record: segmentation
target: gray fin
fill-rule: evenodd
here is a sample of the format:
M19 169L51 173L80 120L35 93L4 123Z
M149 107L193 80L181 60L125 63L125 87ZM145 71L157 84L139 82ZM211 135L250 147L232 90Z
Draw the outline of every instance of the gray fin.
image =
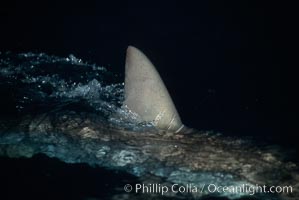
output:
M160 76L154 66L151 62L141 51L134 47L129 46L127 50L125 72L125 97L124 106L127 106L127 108L138 115L141 119L141 121L152 122L157 128L168 131L179 132L184 126L181 121L180 117L166 88Z

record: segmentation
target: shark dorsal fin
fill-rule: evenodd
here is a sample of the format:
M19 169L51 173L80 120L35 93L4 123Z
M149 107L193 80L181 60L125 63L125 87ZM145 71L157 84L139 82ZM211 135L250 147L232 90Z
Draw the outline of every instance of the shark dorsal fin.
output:
M184 126L182 123L174 104L160 76L154 66L151 62L141 51L134 47L129 46L127 50L125 72L125 98L124 105L126 106L140 117L142 121L148 122L152 122L158 128L163 130L170 131L179 132Z

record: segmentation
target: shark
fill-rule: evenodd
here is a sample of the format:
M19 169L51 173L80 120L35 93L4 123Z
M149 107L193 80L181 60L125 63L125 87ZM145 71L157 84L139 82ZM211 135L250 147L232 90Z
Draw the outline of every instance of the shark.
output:
M125 185L123 193L113 199L144 199L215 199L219 198L232 199L294 200L299 199L299 177L297 161L288 158L288 151L276 145L255 142L245 139L226 136L208 131L202 131L190 128L184 125L168 91L156 68L143 52L135 47L129 46L126 53L123 109L133 114L136 124L148 124L138 129L133 129L104 123L97 114L86 109L75 109L71 106L66 106L62 109L50 108L53 110L19 116L15 116L9 119L0 118L0 156L15 158L23 157L30 158L37 154L43 154L52 158L57 158L67 163L84 163L113 170L120 170L138 177L140 184ZM112 117L126 121L116 114Z

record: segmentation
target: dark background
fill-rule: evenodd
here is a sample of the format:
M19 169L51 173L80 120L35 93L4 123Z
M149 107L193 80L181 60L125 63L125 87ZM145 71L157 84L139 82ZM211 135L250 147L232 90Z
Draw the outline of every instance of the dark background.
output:
M155 64L171 94L184 123L188 126L202 130L213 130L228 135L240 135L259 136L263 138L272 138L277 142L289 145L297 145L295 140L297 129L294 120L295 112L293 108L289 109L290 100L288 83L289 79L285 72L290 65L291 52L293 43L292 30L296 25L291 16L290 5L280 3L250 0L234 1L213 1L201 0L196 3L171 1L162 1L158 3L151 1L123 1L119 2L105 1L48 1L31 2L25 1L0 2L0 52L41 52L64 57L72 54L81 59L103 66L118 75L119 81L123 82L125 51L128 45L133 45L141 49ZM295 89L290 93L296 93Z

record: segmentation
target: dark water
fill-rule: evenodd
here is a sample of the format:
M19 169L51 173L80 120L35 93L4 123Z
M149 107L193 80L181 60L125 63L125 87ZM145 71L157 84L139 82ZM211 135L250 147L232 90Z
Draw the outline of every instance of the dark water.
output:
M134 115L126 110L121 108L121 104L123 100L123 83L116 83L117 78L103 67L94 64L86 63L72 55L65 58L61 58L44 54L22 53L24 54L14 54L7 52L5 53L0 53L0 91L2 95L0 107L0 120L14 119L27 115L35 115L46 112L54 112L60 109L72 107L73 110L87 110L96 114L103 122L117 126L130 126L131 128L135 125L128 121L134 121ZM10 199L24 198L37 199L110 199L115 195L119 193L124 193L122 188L125 182L135 183L136 177L125 173L81 164L67 164L61 161L41 155L37 155L29 159L17 158L13 159L9 158L1 157L0 160L1 165L0 176L2 187L2 192L1 196ZM127 119L125 124L123 119ZM119 117L112 117L116 115Z
M1 116L5 118L8 116L23 116L27 114L33 115L38 113L53 112L67 107L71 107L76 110L87 110L96 114L102 120L107 123L117 126L128 126L134 129L136 125L136 116L125 108L121 107L124 97L124 84L117 82L117 76L111 73L104 68L95 64L86 63L72 55L65 58L47 55L42 53L38 54L31 53L15 54L8 53L0 53L0 88L1 94L5 94L1 99Z
M92 167L86 164L67 164L57 159L48 157L41 154L39 154L30 159L24 158L12 158L0 157L1 171L0 169L1 187L1 198L8 199L63 199L86 200L106 200L110 199L121 200L134 198L135 199L145 199L139 194L130 196L126 196L126 194L123 190L124 185L128 183L132 184L132 185L140 182L137 177L134 176L121 171L105 169L106 168ZM203 197L202 200L229 200L228 198L222 197ZM253 197L244 197L243 198L239 198L236 200L258 200ZM166 197L162 198L161 197L152 199L158 199L169 200L174 198ZM178 198L181 199L194 199L192 198Z
M105 68L92 64L85 63L72 55L66 58L60 58L53 56L49 56L45 54L37 54L29 53L19 54L1 53L0 66L1 90L9 94L0 100L7 102L9 106L2 110L7 112L30 113L42 109L51 109L54 104L65 104L73 102L83 101L96 111L101 112L104 116L116 111L117 106L121 104L123 97L123 84L114 84L113 80L114 76L108 72Z
M86 164L67 164L57 159L49 158L44 155L37 155L30 159L21 158L15 159L0 157L1 169L0 174L2 187L1 188L1 198L10 199L26 198L35 199L111 199L113 195L124 193L120 188L129 181L133 183L138 181L134 176L118 171L114 171L96 167L92 167Z
M134 121L136 116L120 106L124 99L124 85L118 81L116 76L108 71L104 67L94 64L85 62L78 58L72 55L62 58L41 53L41 54L28 53L14 54L7 52L0 54L0 93L2 94L0 108L0 120L12 119L21 117L27 115L36 115L40 113L51 112L71 107L74 110L87 110L94 113L105 123L115 126L136 129L148 127L151 124L138 124ZM46 157L45 155L37 155L30 159L17 158L13 159L1 157L0 162L1 168L0 177L4 194L9 199L25 198L36 199L128 199L131 198L124 195L123 186L126 183L136 183L138 178L126 173L97 167L93 167L83 164L67 164L56 159Z

